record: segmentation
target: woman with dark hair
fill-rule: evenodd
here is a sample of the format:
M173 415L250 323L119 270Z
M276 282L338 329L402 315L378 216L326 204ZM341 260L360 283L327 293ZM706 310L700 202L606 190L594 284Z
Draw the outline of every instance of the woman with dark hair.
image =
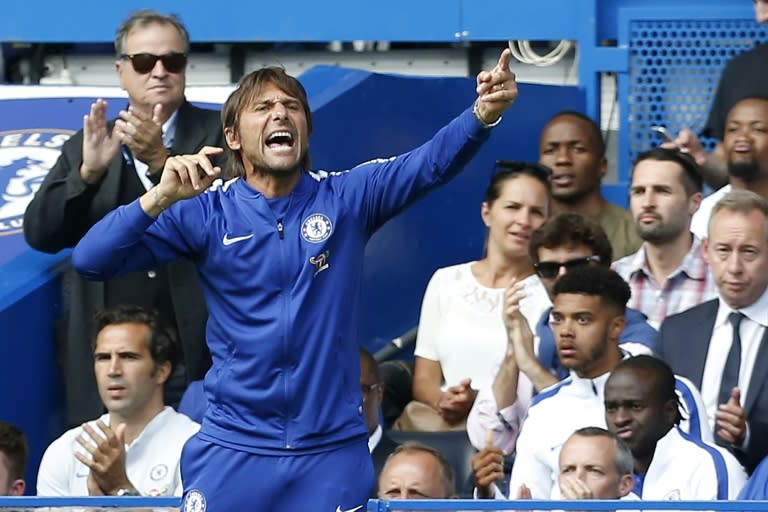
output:
M438 269L430 280L423 300L415 353L416 357L413 385L414 401L409 404L393 428L404 430L456 430L465 428L465 421L474 401L477 389L484 385L490 385L504 355L507 342L502 316L504 291L513 280L525 282L527 297L520 303L523 314L532 326L549 305L548 294L535 274L528 250L531 233L544 223L549 214L549 169L538 164L505 161L497 163L498 169L487 189L481 207L481 217L488 230L485 255L482 259Z

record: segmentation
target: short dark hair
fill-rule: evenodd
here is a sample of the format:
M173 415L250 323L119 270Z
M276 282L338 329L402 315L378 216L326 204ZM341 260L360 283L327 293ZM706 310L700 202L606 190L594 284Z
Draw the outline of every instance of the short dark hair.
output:
M560 294L577 294L600 297L602 301L615 306L623 313L626 311L626 305L631 296L631 291L629 286L619 274L609 268L598 266L581 266L573 269L563 275L556 281L553 293L555 297Z
M0 452L4 454L9 462L8 472L9 484L14 480L22 479L26 470L29 456L29 449L27 440L25 435L19 428L12 424L4 421L0 421Z
M165 15L150 9L142 9L133 12L117 29L114 45L118 57L125 53L125 45L128 35L136 28L144 28L152 24L169 25L173 26L178 32L184 42L185 48L185 52L189 52L189 35L187 30L175 14Z
M641 370L657 376L657 395L664 401L677 398L675 376L670 366L665 362L659 358L648 355L638 355L623 360L615 367L612 373L625 369L630 370Z
M653 375L655 378L655 383L656 387L654 397L660 399L663 403L673 399L677 407L677 414L675 424L679 423L681 419L681 406L679 397L676 391L676 378L672 369L666 362L656 357L648 355L638 355L623 360L617 365L611 373L613 375L622 370L638 370L648 375Z
M237 88L232 92L224 104L221 111L221 119L224 131L229 128L239 135L239 122L242 111L250 106L266 85L272 84L299 101L306 116L308 136L312 135L312 115L307 97L306 91L300 82L294 77L290 75L282 67L268 66L254 71L244 76L240 81ZM227 177L245 176L245 171L241 159L241 151L234 151L226 144L227 167L225 173ZM302 170L309 170L311 161L308 150L300 163Z
M403 453L407 454L420 453L427 453L437 460L441 469L441 477L446 497L454 496L455 492L455 475L454 470L451 464L439 450L425 444L415 441L406 441L396 447L394 451L389 455L385 463L385 467L396 455Z
M703 180L700 168L693 158L689 155L678 150L657 147L641 153L634 162L633 169L641 162L646 160L659 161L663 162L665 161L672 162L680 166L683 170L681 178L681 182L688 196L689 197L698 192L701 192L703 187Z
M590 117L580 112L573 110L562 110L554 115L547 121L545 126L547 126L557 119L563 117L574 117L586 123L589 127L589 129L592 133L598 145L598 152L600 157L605 157L606 151L605 140L604 142L602 131L599 125Z
M543 165L537 163L512 160L498 160L496 163L496 170L491 179L486 189L483 200L486 203L490 206L499 198L501 194L502 184L511 179L516 179L521 176L528 176L533 178L540 182L546 189L548 193L551 191L550 177L552 173L551 169Z
M583 427L573 432L569 439L574 436L589 437L604 437L613 441L616 447L616 453L615 462L617 473L621 476L629 474L633 474L634 468L634 459L630 448L624 441L615 434L603 428L597 427Z
M589 247L595 255L599 256L601 265L608 267L612 261L612 247L603 228L596 222L578 213L561 213L547 220L541 227L534 231L531 237L529 247L529 254L534 264L539 262L538 252L540 248L552 249L562 247L581 245Z
M148 348L154 362L158 365L168 362L174 367L177 359L179 349L175 333L160 317L157 312L135 305L126 305L122 304L99 312L95 315L96 337L106 326L132 323L146 325L149 329L150 333ZM94 338L94 349L96 341Z

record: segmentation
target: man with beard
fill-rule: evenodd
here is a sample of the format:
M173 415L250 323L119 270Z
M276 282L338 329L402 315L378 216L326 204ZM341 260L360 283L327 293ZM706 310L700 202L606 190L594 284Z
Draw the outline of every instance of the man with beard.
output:
M708 153L695 133L688 129L682 129L673 142L664 144L664 148L675 146L681 150L690 153L702 170L704 182L716 189L726 185L728 180L725 151L723 145L725 120L732 107L742 99L768 93L764 72L768 59L768 45L758 43L751 49L736 56L728 62L723 70L710 108L709 115L700 135L715 138L718 142L712 153ZM756 23L768 24L768 0L752 0Z
M554 288L554 305L550 318L561 363L571 371L569 377L538 394L533 400L519 434L516 446L516 456L510 480L509 491L511 496L517 496L523 486L527 487L534 499L546 499L558 497L559 456L562 446L576 429L592 426L605 427L605 418L603 405L603 387L611 371L628 355L619 348L618 339L624 325L625 306L630 296L629 286L617 273L602 266L584 266L570 270L557 281ZM485 448L472 459L476 482L486 483L477 487L477 497L498 497L498 491L492 483L501 470L504 453L489 440ZM689 419L687 429L693 437L711 439L711 432L700 428L705 422L702 405L698 392L690 382L680 378L675 381Z
M228 155L226 175L237 177L211 187L223 170L210 160L224 149L209 146L194 154L169 157L159 183L133 202L108 214L85 235L72 252L72 266L89 279L105 279L185 255L196 263L209 313L206 336L214 362L204 386L208 403L201 432L186 443L182 457L184 484L183 510L250 510L261 505L275 512L301 510L360 510L366 505L374 473L363 415L357 335L364 253L367 242L383 224L430 191L465 169L517 96L517 84L508 64L512 53L505 48L494 69L477 74L475 102L421 146L403 155L371 160L341 172L312 171L309 148L313 119L303 84L279 67L265 67L244 76L221 110Z
M730 191L736 189L747 189L768 199L768 97L749 97L737 102L729 112L724 128L723 146L729 177L729 184L723 187L703 200L698 212L694 215L691 226L691 231L701 238L705 238L712 209L716 203Z
M552 169L552 215L567 212L579 213L598 222L605 231L612 245L614 257L618 258L632 253L639 248L641 241L635 232L632 217L628 211L606 200L601 193L601 182L606 172L605 145L598 125L589 117L574 111L563 111L552 117L545 126L540 136L539 149L539 162Z
M635 220L637 232L644 242L638 251L615 262L611 267L629 283L632 293L629 306L643 312L656 329L667 316L680 312L713 298L717 294L714 280L701 253L701 240L690 232L690 222L702 199L702 179L693 160L686 155L672 149L656 148L640 154L633 168L630 189L630 209Z
M735 499L746 481L746 475L736 459L728 451L690 437L678 427L681 417L678 398L675 392L675 377L669 366L659 359L649 356L639 356L622 361L613 371L605 384L605 412L608 429L629 445L634 459L633 492L643 500L716 500Z

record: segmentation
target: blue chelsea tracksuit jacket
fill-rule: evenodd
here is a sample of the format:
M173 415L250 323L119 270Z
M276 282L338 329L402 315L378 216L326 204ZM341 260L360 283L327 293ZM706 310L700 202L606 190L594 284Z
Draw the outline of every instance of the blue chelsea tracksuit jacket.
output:
M112 212L90 230L73 251L72 264L87 278L104 280L131 271L152 268L173 258L188 257L196 263L209 310L206 337L214 362L204 381L209 406L199 436L217 444L254 453L272 454L321 452L350 439L366 435L359 387L358 328L360 288L365 244L378 227L419 197L461 171L490 133L481 126L468 108L421 147L394 158L370 161L345 172L305 172L277 216L265 198L242 179L233 179L194 198L174 204L155 220L144 213L137 200Z

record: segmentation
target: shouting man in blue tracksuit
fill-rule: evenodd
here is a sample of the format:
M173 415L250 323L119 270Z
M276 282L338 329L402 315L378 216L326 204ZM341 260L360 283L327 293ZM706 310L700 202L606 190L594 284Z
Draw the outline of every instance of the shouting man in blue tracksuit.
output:
M78 271L91 279L108 279L122 273L151 268L180 256L196 262L208 305L207 340L214 363L204 382L209 405L199 434L185 445L181 466L184 486L183 511L218 512L248 510L349 512L363 510L374 478L362 414L357 339L358 302L365 244L381 225L428 191L451 178L464 167L517 96L516 79L509 69L510 50L503 51L495 68L477 75L477 101L422 146L398 157L368 162L344 172L309 172L308 140L313 128L306 93L299 82L279 68L265 68L247 75L222 107L230 180L211 187L221 171L209 161L223 149L206 147L196 154L168 158L160 183L137 200L112 212L92 228L75 249L71 260Z

